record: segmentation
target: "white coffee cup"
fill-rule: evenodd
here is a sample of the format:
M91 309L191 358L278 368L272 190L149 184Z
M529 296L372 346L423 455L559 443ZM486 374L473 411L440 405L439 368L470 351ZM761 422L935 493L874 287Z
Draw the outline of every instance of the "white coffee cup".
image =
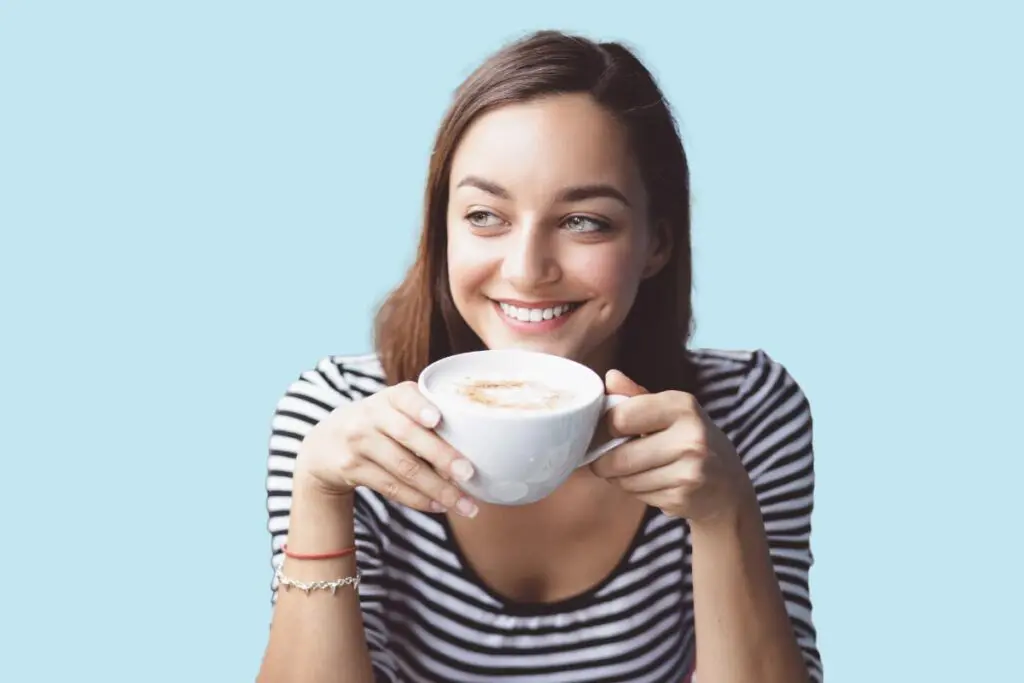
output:
M475 475L469 480L458 485L477 500L494 504L521 505L538 501L552 493L577 469L589 464L630 437L612 439L588 451L599 420L606 411L627 398L620 395L605 395L603 379L585 365L555 355L516 349L475 351L449 356L430 365L419 376L418 385L421 392L440 412L443 418L435 431L474 465ZM529 409L496 408L476 403L444 389L458 378L493 377L497 376L536 379L551 387L567 390L571 396L562 403L549 408Z

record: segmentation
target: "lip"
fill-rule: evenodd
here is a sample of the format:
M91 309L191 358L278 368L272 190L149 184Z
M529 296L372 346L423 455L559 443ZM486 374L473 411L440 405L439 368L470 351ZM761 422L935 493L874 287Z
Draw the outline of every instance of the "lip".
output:
M581 301L565 300L527 301L523 301L514 299L498 298L493 298L490 300L498 304L502 303L518 307L533 308L552 308L559 305L582 303Z
M497 316L511 329L517 333L531 335L548 334L562 327L581 308L582 302L573 310L559 317L535 322L526 322L508 317L501 308L502 303L530 308L547 308L570 302L539 302L533 303L521 302L517 304L512 300L492 300L493 308Z

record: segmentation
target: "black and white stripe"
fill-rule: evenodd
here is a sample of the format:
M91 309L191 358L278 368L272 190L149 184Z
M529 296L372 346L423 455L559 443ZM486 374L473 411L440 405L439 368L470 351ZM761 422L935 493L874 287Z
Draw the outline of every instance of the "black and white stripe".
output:
M606 580L586 594L552 605L513 604L494 594L466 567L443 516L426 514L399 506L366 489L357 490L356 535L362 580L360 595L368 641L378 680L420 682L452 681L594 683L679 683L694 665L694 624L690 542L686 523L649 510L626 556ZM797 637L815 681L822 681L808 583L811 564L810 529L814 485L812 419L808 402L792 377L763 351L741 352L699 350L690 352L698 368L700 403L736 446L753 482L761 507L775 569ZM270 439L267 484L273 567L279 567L287 534L293 464L301 440L318 421L340 404L370 395L385 386L376 356L327 357L293 383L276 407Z

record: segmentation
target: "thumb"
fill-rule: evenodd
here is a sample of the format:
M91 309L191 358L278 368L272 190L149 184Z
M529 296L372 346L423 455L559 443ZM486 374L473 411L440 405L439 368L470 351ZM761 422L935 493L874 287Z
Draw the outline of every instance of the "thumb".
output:
M621 394L629 397L649 393L646 389L632 380L619 370L612 369L608 371L605 377L605 383L607 394Z

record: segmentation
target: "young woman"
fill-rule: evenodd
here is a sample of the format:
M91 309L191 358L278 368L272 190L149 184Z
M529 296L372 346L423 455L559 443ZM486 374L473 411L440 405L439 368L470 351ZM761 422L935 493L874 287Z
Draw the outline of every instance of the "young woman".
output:
M277 406L270 446L268 490L273 553L275 612L259 680L265 683L327 683L379 681L597 682L791 683L822 680L808 589L813 481L811 417L807 400L783 367L764 353L686 349L691 325L691 263L688 166L672 115L650 73L624 46L543 31L510 45L481 65L459 89L438 133L430 165L422 235L416 262L378 313L375 355L326 358L295 382ZM631 396L608 414L607 431L638 436L574 475L550 497L525 507L489 506L464 496L457 484L472 475L472 466L432 431L440 418L412 382L428 363L449 354L483 348L522 347L583 361L606 378L607 391Z

